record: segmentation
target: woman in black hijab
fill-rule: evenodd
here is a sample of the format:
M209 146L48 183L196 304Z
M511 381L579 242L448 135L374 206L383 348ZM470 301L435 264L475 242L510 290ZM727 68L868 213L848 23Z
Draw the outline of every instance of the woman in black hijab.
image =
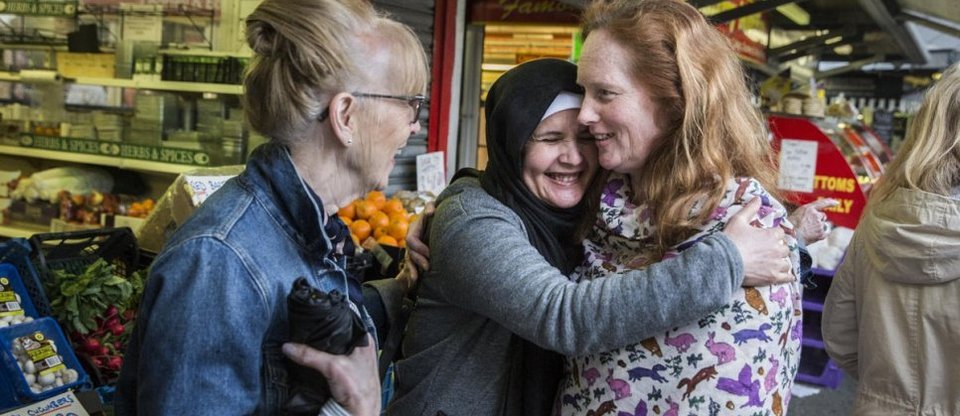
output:
M437 208L428 231L432 267L420 280L416 307L408 323L403 345L404 358L397 362L396 395L386 411L390 415L548 415L554 401L567 399L555 396L562 369L559 354L575 356L608 350L705 315L718 307L742 283L744 267L735 242L718 238L716 244L697 244L679 257L609 279L573 283L565 277L579 264L582 250L573 235L584 215L583 201L598 170L596 147L576 121L581 99L574 64L552 58L523 63L502 75L489 90L485 107L489 161L486 171L461 170L437 201ZM752 239L746 219L738 230ZM593 388L607 388L601 376Z

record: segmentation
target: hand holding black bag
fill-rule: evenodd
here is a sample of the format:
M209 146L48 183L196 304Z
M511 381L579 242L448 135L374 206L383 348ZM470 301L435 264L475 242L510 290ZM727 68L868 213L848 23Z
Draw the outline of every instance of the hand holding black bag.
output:
M307 345L311 347L332 354L349 355L355 347L368 345L367 332L359 316L351 307L347 296L336 291L326 293L312 287L306 279L302 277L295 281L287 300L290 341ZM289 381L291 396L284 408L287 413L293 415L316 415L330 397L329 386L322 374L311 368L288 362Z

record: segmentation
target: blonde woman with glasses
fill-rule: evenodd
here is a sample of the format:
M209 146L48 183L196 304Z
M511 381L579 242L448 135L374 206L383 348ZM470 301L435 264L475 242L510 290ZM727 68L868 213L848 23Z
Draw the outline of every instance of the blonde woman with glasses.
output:
M360 281L346 270L346 260L355 249L346 226L335 215L338 209L366 192L385 187L397 153L420 128L419 118L427 82L427 65L424 50L411 29L380 14L365 0L264 0L246 20L247 41L255 56L245 78L244 111L251 127L271 140L254 151L243 173L225 184L170 238L152 266L137 323L118 385L117 414L168 415L264 415L287 414L293 387L285 353L331 377L332 400L315 400L315 414L379 415L380 408L379 382L376 371L376 347L372 338L348 356L330 356L302 346L284 345L290 338L287 295L299 277L318 290L345 294L350 309L372 335L375 327L362 303Z

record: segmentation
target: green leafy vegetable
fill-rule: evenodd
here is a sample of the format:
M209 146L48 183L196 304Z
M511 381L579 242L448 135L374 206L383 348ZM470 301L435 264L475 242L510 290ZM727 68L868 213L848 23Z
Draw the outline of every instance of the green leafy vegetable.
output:
M96 318L101 317L110 305L115 305L122 311L137 302L143 287L143 277L135 273L129 280L114 274L114 265L102 259L98 259L78 275L62 270L54 270L52 282L47 282L47 292L51 299L51 307L56 318L70 330L85 334L99 327Z

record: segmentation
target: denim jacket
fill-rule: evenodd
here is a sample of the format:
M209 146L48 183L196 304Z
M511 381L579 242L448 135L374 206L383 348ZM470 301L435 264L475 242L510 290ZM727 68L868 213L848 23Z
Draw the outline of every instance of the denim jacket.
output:
M280 347L288 338L286 297L297 277L309 277L317 288L348 293L348 286L358 291L359 283L346 275L344 256L335 255L318 217L323 204L299 177L285 148L271 142L256 149L242 174L231 180L214 194L177 230L153 264L118 385L116 408L118 415L251 414L266 415L279 414L288 397L286 363ZM357 304L370 332L374 328L363 307Z

